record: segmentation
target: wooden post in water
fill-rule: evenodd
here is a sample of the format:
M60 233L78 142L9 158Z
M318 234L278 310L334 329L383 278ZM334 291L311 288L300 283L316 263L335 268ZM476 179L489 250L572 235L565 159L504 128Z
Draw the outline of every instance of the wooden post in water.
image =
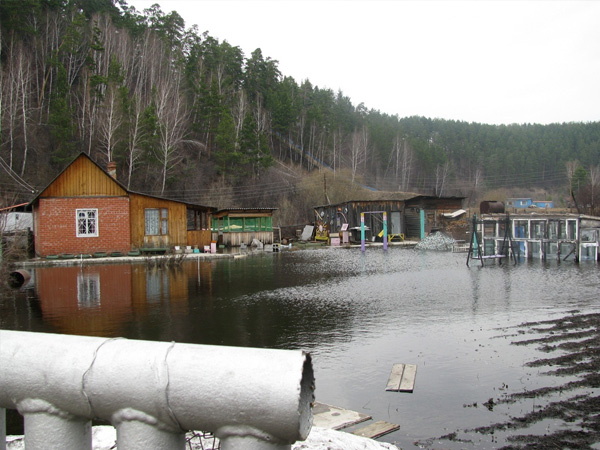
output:
M366 249L365 244L365 215L363 211L360 215L361 227L361 252L365 252Z
M370 211L369 214L377 214L382 213L383 217L383 231L382 229L383 237L383 246L384 250L387 250L388 246L387 221L387 213L384 211ZM365 252L366 248L365 243L365 212L360 213L361 221L361 252Z
M388 249L388 242L387 223L387 212L383 210L383 249L386 250Z

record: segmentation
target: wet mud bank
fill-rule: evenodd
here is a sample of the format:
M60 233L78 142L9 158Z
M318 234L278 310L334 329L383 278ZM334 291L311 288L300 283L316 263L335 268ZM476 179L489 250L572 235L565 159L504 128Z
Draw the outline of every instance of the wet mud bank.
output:
M463 408L482 408L491 411L504 406L527 402L531 405L521 409L522 414L509 415L505 420L481 427L458 430L439 437L415 444L422 448L455 448L455 444L465 448L481 448L482 441L487 441L485 448L514 449L588 449L599 448L600 438L600 313L584 313L573 311L566 316L551 320L523 323L511 329L504 329L503 334L497 337L511 339L511 345L534 347L540 357L526 362L525 367L539 369L540 378L549 380L546 386L507 393L509 386L499 386L494 397L476 400Z

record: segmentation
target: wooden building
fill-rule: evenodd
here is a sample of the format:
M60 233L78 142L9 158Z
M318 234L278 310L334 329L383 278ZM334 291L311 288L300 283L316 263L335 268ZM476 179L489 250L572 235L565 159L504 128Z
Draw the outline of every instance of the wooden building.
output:
M80 153L31 203L34 220L34 241L36 254L41 257L60 254L87 255L102 252L110 253L115 252L126 253L133 250L156 248L168 250L175 246L202 246L210 244L210 216L214 208L177 201L130 191L84 153Z
M406 200L405 216L406 220L406 233L409 237L422 239L433 231L443 231L452 235L457 227L463 235L468 229L468 223L466 220L466 211L461 215L455 215L455 213L460 212L463 207L464 197L442 197L419 195Z
M339 234L347 230L350 241L356 242L360 241L361 213L365 213L366 240L378 239L378 234L383 231L383 212L386 212L388 235L394 235L398 239L402 238L405 232L404 217L405 200L385 199L383 200L356 200L335 204L318 206L314 208L315 216L315 231L317 239Z
M0 208L0 234L1 236L25 233L32 229L33 225L33 220L32 213L26 209L28 202L16 205Z
M7 249L11 249L17 253L30 254L33 247L33 216L27 203L23 203L6 207L0 208L0 261L2 260Z
M463 197L442 197L416 196L412 195L405 198L369 200L357 201L351 201L335 204L318 206L314 208L316 220L315 226L317 238L342 232L342 226L347 223L350 241L360 242L361 213L365 213L366 240L381 240L380 235L383 229L383 216L382 212L386 212L388 236L392 241L399 238L414 239L422 239L428 233L437 229L443 229L450 219L444 217L444 213L452 213L462 208Z
M231 246L251 245L254 238L264 244L270 244L274 243L273 213L278 209L275 208L231 208L220 210L212 214L212 240L216 242L220 245Z
M507 254L506 237L510 238L512 252L525 259L548 259L600 260L600 217L576 214L550 213L522 213L518 214L483 214L476 220L477 232L477 242L481 243L481 253L483 257Z

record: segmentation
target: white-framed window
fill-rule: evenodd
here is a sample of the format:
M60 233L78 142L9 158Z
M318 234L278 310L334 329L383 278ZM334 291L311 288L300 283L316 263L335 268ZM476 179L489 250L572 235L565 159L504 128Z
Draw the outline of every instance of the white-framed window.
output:
M76 233L77 237L98 237L98 209L76 209Z
M168 235L168 208L149 208L145 210L145 235Z

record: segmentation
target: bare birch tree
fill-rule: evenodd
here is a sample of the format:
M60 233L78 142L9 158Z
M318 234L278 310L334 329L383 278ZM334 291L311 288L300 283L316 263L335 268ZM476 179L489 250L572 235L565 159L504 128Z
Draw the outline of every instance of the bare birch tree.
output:
M568 182L569 186L569 195L573 201L577 210L579 211L579 206L575 194L574 188L576 172L580 166L579 161L567 161L565 164L565 169Z
M244 90L240 90L237 95L237 101L233 109L232 114L235 126L235 137L234 141L238 142L247 112L248 105L247 96Z
M19 104L18 104L16 84L18 84L17 77L17 72L14 67L18 66L15 55L14 40L7 53L8 69L5 74L1 88L3 93L2 104L3 128L7 130L8 141L6 146L8 153L8 166L13 170L16 147L16 138L15 134L17 129Z
M570 185L575 175L575 172L579 166L579 162L577 161L569 161L565 163L565 170L568 181Z
M133 95L129 103L127 122L128 124L128 131L127 135L128 139L127 146L125 152L125 156L127 163L127 188L130 189L134 170L138 165L143 154L143 150L141 144L145 138L147 133L142 124L143 118L144 106L140 95Z
M362 166L366 163L369 143L369 135L365 125L363 125L360 130L355 130L352 134L350 152L350 158L352 178L352 182L354 182L360 168Z
M18 53L20 53L18 68L17 84L18 96L20 100L20 110L22 134L23 140L20 176L25 174L28 157L29 145L30 100L32 94L31 87L31 59L24 49Z
M339 168L341 156L341 151L343 143L343 137L341 127L339 127L333 132L332 151L332 168L335 175L337 169Z
M161 194L163 194L166 186L168 175L181 160L181 148L185 141L184 140L189 113L186 107L182 92L180 91L181 77L176 72L171 72L171 78L163 81L162 83L156 86L156 92L155 103L158 126L158 145L155 149L155 155L161 166Z
M397 134L394 140L393 149L390 155L390 164L393 160L394 174L394 178L398 184L398 190L403 191L407 191L409 187L411 180L413 161L413 152L405 138Z
M46 100L51 98L55 75L56 70L53 66L53 57L58 51L60 47L61 36L64 32L64 21L59 12L49 11L45 13L44 22L36 26L37 36L39 36L35 46L35 64L39 69L37 72L38 76L36 80L36 91L38 95L37 104L39 108L45 109L46 117L49 113L50 107L50 102ZM40 113L39 118L39 123L42 123L44 115Z
M476 200L480 187L483 182L483 170L481 167L477 167L474 172L472 178L472 190L470 202L472 206Z
M119 141L118 133L123 123L123 117L121 104L119 100L118 89L117 85L111 84L108 88L104 100L100 131L100 140L103 153L106 157L106 163L114 161L114 154L115 148Z
M81 71L80 78L81 88L77 92L79 132L81 139L85 144L86 152L90 155L98 139L103 143L106 139L106 131L103 120L106 115L105 109L100 105L106 101L105 97L111 64L118 63L124 80L128 79L129 72L136 63L133 53L133 47L132 40L129 34L121 31L115 27L108 15L96 15L91 19L94 24L87 64Z
M590 186L590 195L591 209L590 213L593 215L596 215L597 208L596 203L596 194L595 196L596 191L600 186L600 165L590 166L588 170L588 174Z

